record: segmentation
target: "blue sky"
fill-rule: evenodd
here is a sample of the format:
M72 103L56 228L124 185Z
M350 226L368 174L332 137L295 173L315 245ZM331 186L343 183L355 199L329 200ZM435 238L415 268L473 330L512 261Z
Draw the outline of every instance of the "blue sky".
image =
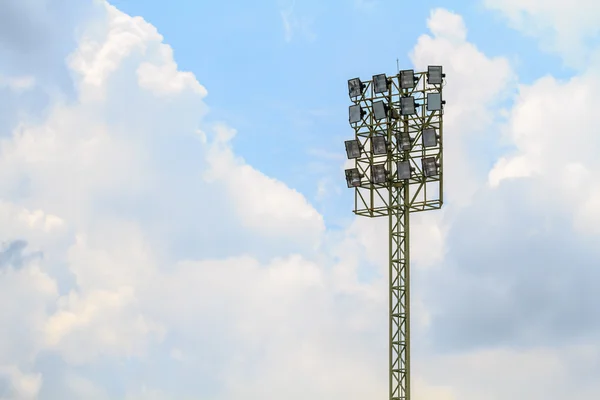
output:
M347 121L347 80L400 69L442 64L447 74L445 122L445 205L442 211L415 215L411 222L413 298L413 400L598 399L600 366L600 189L596 111L600 105L600 8L595 0L573 0L567 10L560 0L499 0L430 2L356 1L180 1L90 0L10 0L0 4L0 305L0 397L18 400L185 400L344 399L385 398L387 383L387 221L359 219L352 215L353 194L344 185L344 141L354 135Z
M172 1L167 8L163 2L129 0L118 0L113 3L126 12L143 17L155 26L173 48L180 68L193 72L208 90L211 112L207 120L226 121L240 132L233 142L236 152L268 175L284 181L310 198L316 201L318 182L326 178L328 187L345 188L337 157L342 157L343 143L353 132L347 124L346 80L356 76L366 79L379 72L394 73L398 61L401 69L412 68L408 54L418 37L426 32L426 21L433 8L445 7L462 15L467 26L470 41L491 57L502 55L512 60L521 82L529 83L541 76L551 73L558 77L567 77L573 72L564 68L560 59L541 51L534 39L525 37L508 26L502 16L479 3L470 1L419 1L400 6L395 1L240 1L212 2ZM332 226L337 225L349 206L350 195L344 201L337 196L315 204ZM488 155L492 164L497 153Z

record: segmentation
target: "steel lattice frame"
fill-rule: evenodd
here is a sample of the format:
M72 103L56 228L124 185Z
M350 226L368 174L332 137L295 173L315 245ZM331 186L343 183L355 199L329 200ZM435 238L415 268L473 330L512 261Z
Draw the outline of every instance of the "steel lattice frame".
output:
M427 93L442 93L442 85L432 85L427 82L427 72L415 73L415 88L403 90L400 85L401 73L388 79L388 91L375 94L373 81L366 81L361 95L352 99L353 103L361 106L366 113L360 122L351 124L355 131L355 138L362 146L361 156L356 159L356 166L363 177L360 186L355 189L355 214L370 217L389 216L389 400L410 400L410 267L409 216L411 212L418 212L442 208L443 200L443 109L438 111L427 111ZM371 168L382 163L389 174L387 183L377 184L371 182ZM419 106L413 115L401 115L401 97L413 96ZM388 144L388 153L384 155L373 155L371 141L375 136L384 136ZM436 157L438 175L426 177L420 161L426 157ZM409 161L413 170L412 175L407 181L398 179L396 164L401 161ZM425 148L422 141L423 129L434 128L438 136L437 145ZM388 104L387 118L376 120L373 114L373 103L382 100ZM400 139L407 134L413 139L410 149L403 150Z

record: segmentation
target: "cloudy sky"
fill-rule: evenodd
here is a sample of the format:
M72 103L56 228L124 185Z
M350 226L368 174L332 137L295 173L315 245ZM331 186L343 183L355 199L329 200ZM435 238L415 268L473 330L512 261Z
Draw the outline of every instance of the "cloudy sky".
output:
M186 1L106 0L5 0L0 3L0 400L144 400L385 399L387 391L386 221L354 219L351 212L354 197L343 182L344 140L353 137L347 122L347 78L394 72L397 67L423 69L429 64L443 64L447 75L445 134L446 208L413 217L413 400L597 400L600 396L600 142L596 120L600 102L600 10L597 0L519 0L450 1L336 0Z

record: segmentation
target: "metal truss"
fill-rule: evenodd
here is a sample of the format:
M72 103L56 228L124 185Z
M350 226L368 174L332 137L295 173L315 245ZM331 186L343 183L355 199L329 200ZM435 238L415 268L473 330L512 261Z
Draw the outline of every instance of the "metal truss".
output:
M373 81L362 82L365 86L361 95L353 99L353 103L360 106L365 112L360 122L351 124L355 131L355 139L360 142L362 152L355 165L363 178L359 186L355 188L355 200L354 213L361 216L372 217L388 216L389 222L389 400L410 400L410 262L409 213L440 209L443 203L443 110L427 111L428 93L438 93L441 97L442 85L428 85L426 72L414 73L415 83L413 88L401 88L401 73L388 78L388 90L382 93L375 93ZM373 155L371 141L378 136L386 137L388 154ZM373 166L382 164L389 175L385 183L373 183L371 177ZM420 160L434 156L437 166L437 174L427 177ZM410 162L412 172L411 177L405 180L399 179L397 170L398 162ZM437 135L437 144L426 148L422 139L424 130L434 128ZM415 114L403 115L402 98L413 97L417 106ZM386 118L375 119L374 104L381 101L386 103Z

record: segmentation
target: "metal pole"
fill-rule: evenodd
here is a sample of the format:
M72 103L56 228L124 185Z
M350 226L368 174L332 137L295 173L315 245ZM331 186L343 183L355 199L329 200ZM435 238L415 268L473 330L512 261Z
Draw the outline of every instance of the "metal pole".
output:
M353 102L367 110L371 109L375 101L386 100L390 113L386 119L387 129L371 115L359 122L354 122L355 138L367 149L369 141L381 134L387 136L388 150L387 155L363 153L356 159L355 172L368 176L367 171L375 165L385 164L389 180L384 184L361 181L355 188L355 214L370 217L388 216L389 220L389 361L389 400L411 400L411 336L410 293L410 260L409 221L410 213L440 209L443 203L442 109L425 112L429 94L441 94L443 85L439 83L427 84L425 72L414 74L420 85L411 89L402 88L401 72L388 81L389 87L387 95L380 92L376 93L372 90L372 81L366 84L360 96L355 95ZM403 96L418 98L421 113L404 113L401 106ZM421 136L425 128L438 130L439 138L436 146L421 144ZM395 175L396 163L408 162L415 173L403 178ZM437 174L427 173L420 165L433 156L438 161ZM439 184L437 196L428 193L427 184ZM413 142L405 149L402 145L402 134ZM377 199L381 199L386 205L375 205ZM369 196L365 196L360 192L369 190Z

